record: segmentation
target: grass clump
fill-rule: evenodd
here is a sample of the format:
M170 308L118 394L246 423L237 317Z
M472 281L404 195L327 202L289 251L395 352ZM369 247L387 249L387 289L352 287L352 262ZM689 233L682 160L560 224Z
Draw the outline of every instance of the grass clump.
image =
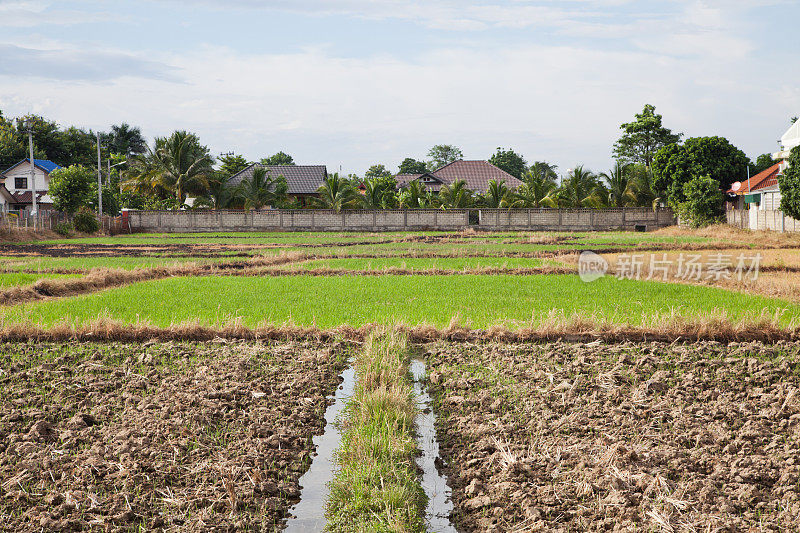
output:
M425 531L423 519L426 497L418 479L415 458L417 452L414 438L415 400L409 377L407 336L396 333L383 335L373 334L367 337L362 351L356 359L357 384L354 393L344 412L342 445L337 454L339 469L330 486L330 493L327 505L327 530L339 532L420 532Z

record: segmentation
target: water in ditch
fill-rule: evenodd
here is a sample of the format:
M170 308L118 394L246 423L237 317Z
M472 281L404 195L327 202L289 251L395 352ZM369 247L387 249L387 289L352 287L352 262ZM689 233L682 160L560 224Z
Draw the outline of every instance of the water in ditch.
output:
M335 450L341 445L341 434L337 426L334 422L344 408L348 399L352 396L355 384L355 371L351 364L342 374L343 381L331 398L335 401L325 410L325 429L323 434L313 438L316 454L309 469L299 480L301 487L301 501L289 510L293 517L289 519L285 531L293 533L318 532L323 530L325 526L325 504L328 492L328 484L333 478L333 473L335 462L333 455Z
M435 424L436 418L431 408L431 398L422 382L425 375L425 365L423 361L416 359L411 362L410 368L414 383L414 390L416 394L419 412L415 420L417 427L417 443L422 455L417 458L417 463L423 472L422 485L428 499L425 518L428 532L433 533L457 533L450 520L450 516L453 508L451 500L451 490L445 478L439 474L435 464L436 460L439 456L439 445L436 437Z

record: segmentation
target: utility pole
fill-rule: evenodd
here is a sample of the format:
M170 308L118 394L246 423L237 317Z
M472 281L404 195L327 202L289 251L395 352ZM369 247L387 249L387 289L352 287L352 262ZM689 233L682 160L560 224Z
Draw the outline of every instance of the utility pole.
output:
M27 120L29 147L30 176L32 191L32 208L31 213L33 216L33 228L35 232L37 229L37 216L38 214L36 192L35 173L34 153L33 148L33 124L30 118Z
M102 231L102 218L103 214L102 195L102 177L101 162L100 139L99 130L96 134L97 144L97 167L98 189L98 209L99 219L101 226Z

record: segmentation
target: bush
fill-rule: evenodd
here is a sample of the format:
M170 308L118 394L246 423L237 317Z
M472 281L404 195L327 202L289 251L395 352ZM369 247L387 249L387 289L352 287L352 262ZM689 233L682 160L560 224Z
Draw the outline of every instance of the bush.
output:
M792 148L788 162L789 166L778 179L781 196L780 209L788 216L800 221L800 146Z
M73 165L69 167L57 169L50 175L49 194L53 199L53 205L56 210L71 214L75 212L82 207L89 205L92 199L92 187L94 174L92 170L80 165Z
M679 204L678 211L680 218L692 227L703 227L718 222L721 216L724 197L718 181L707 175L693 177L690 181L684 184L683 191L686 201Z
M68 222L60 222L62 223L57 223L53 230L60 235L66 237L70 236L74 230L73 225Z
M87 209L82 209L73 217L73 222L75 230L85 233L96 233L99 229L99 223L97 219L97 215Z

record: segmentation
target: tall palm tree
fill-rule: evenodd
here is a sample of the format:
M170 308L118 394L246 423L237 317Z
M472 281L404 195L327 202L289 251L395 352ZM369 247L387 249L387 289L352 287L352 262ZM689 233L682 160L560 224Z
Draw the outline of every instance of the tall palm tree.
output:
M631 190L636 198L636 205L650 207L659 202L658 194L654 191L653 184L653 176L652 169L644 165L634 165L631 169Z
M630 165L617 161L613 169L607 173L601 173L600 177L606 181L608 189L608 202L611 207L623 207L629 205L635 205L636 201L636 197L632 189L632 178Z
M439 197L442 207L451 208L461 208L470 207L473 203L473 192L467 188L465 180L457 180L451 183L443 185L439 193Z
M572 207L576 208L583 207L602 207L604 199L604 188L597 178L594 173L584 168L583 165L579 165L570 172L569 176L563 183L557 194L559 206Z
M378 209L383 207L383 200L384 192L383 188L377 179L373 178L374 179L369 179L364 182L364 190L363 195L359 198L361 207L368 209Z
M260 209L268 205L274 205L285 199L288 188L285 178L279 176L274 179L270 177L267 169L262 167L254 169L251 177L243 179L238 188L238 197L243 201L245 209Z
M487 207L492 208L501 208L510 207L514 202L513 194L505 184L504 180L499 181L495 180L489 180L487 190L485 194L482 197L483 204Z
M313 203L320 207L332 209L338 212L344 209L354 206L359 201L358 194L355 190L350 181L339 177L338 172L327 176L317 192L319 197L314 199Z
M140 128L131 126L124 122L118 125L112 125L110 133L106 134L110 151L113 153L122 154L126 156L142 154L146 153L148 148L146 142L141 133Z
M555 183L558 177L556 170L559 166L543 161L535 161L530 167L530 173L543 181L549 181Z
M526 208L545 207L556 207L557 203L555 195L556 184L552 175L548 172L541 169L532 168L522 176L523 184L515 190L513 206Z
M428 198L428 192L425 186L421 183L419 179L415 179L408 183L408 185L403 189L398 197L401 207L410 208L422 208L429 207Z
M162 186L172 191L179 205L184 204L188 190L206 190L208 186L208 180L213 174L213 159L210 155L207 147L201 145L196 135L183 131L176 131L169 138L156 140L156 149L152 152L159 170L159 180Z
M230 175L222 172L216 172L213 177L208 180L208 189L205 194L198 196L195 200L193 207L198 208L208 207L214 209L224 209L236 206L239 202L239 189L230 185Z

